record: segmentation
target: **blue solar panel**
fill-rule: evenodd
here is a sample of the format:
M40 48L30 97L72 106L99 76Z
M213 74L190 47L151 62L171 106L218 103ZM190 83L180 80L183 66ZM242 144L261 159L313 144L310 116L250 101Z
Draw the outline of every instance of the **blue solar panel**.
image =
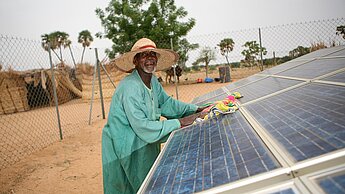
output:
M338 73L332 76L322 79L323 80L328 81L339 82L344 83L345 81L345 70L344 72Z
M312 79L317 77L340 69L345 67L345 59L343 58L332 58L330 59L321 59L312 61L283 72L276 75L278 75L301 78Z
M217 119L209 120L199 125L195 125L175 132L172 136L170 141L166 144L166 148L162 157L144 188L144 193L191 193L205 190L227 183L268 171L278 168L280 165L267 149L239 111L233 114L217 117Z
M345 172L341 172L343 173L339 175L330 175L322 178L318 180L318 183L320 186L324 191L325 192L329 194L344 194L345 192Z
M327 55L327 57L340 56L345 57L345 47L343 46L342 45L342 50L340 50L331 54Z
M262 76L253 75L253 76L248 77L234 82L224 87L227 88L229 90L231 90L242 86L251 82L259 80L265 78Z
M345 87L321 84L308 84L308 85L291 90L245 106L257 121L291 154L296 161L300 161L327 153L336 150L340 149L345 147Z
M250 84L245 86L246 87L236 89L229 92L240 92L244 97L239 99L241 103L245 103L267 95L292 86L293 86L303 82L302 81L279 78L269 77Z
M302 56L296 59L299 60L307 60L315 58L323 57L328 56L332 56L332 54L341 50L345 48L345 46L339 46L335 47L332 47L318 50Z
M226 95L223 89L221 88L220 88L216 90L206 94L193 99L194 100L190 103L196 104L197 103L201 104L198 102L205 101L206 101L213 98L221 95L226 96Z
M274 74L287 70L291 68L293 68L307 62L308 61L292 60L293 61L289 61L285 63L278 65L272 68L266 70L260 73L262 74L266 74L270 75Z
M224 93L221 93L218 95L212 98L203 100L204 101L200 101L194 104L201 106L199 105L201 105L209 103L212 103L216 101L224 100L228 95L229 94L227 94L223 92Z

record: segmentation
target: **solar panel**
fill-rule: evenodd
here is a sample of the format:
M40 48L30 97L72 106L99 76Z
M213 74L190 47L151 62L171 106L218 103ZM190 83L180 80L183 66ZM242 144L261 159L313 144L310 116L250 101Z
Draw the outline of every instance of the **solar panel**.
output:
M327 153L336 150L340 149L345 147L345 87L320 84L309 84L306 86L297 88L268 98L245 106L253 116L281 145L284 148L291 154L296 161L300 161Z
M323 59L315 60L294 68L277 74L278 75L293 77L303 78L308 79L312 79L317 77L331 72L345 67L345 58L333 58L329 59Z
M299 60L309 60L315 58L323 57L327 56L331 56L334 52L337 52L345 48L345 46L341 45L343 46L329 47L331 48L322 49L315 51L311 52L311 53L304 55L296 59Z
M224 100L228 95L228 94L224 92L212 98L206 99L202 101L200 101L196 103L195 104L199 106L204 105L202 104L213 103L216 101Z
M326 78L325 78L321 80L329 81L338 82L345 83L345 71L343 72L341 72Z
M224 87L227 88L225 89L231 90L245 85L246 84L259 80L265 78L262 76L255 75L248 77L232 83Z
M323 190L325 193L332 194L341 194L345 193L345 171L340 172L342 173L338 173L325 176L321 178L317 179L317 181L319 185Z
M192 103L195 104L199 102L203 101L207 100L206 101L214 97L221 96L219 95L224 95L224 96L226 95L223 89L221 88L220 88L216 90L208 93L204 95L197 97L193 99Z
M344 58L345 54L345 47L343 47L342 50L340 50L331 54L327 55L327 57L339 56L343 56Z
M239 92L245 97L240 99L240 103L245 103L267 95L292 86L302 83L302 81L287 79L271 77L267 77L269 78L266 78L250 84L245 87L236 89L229 92Z
M260 73L262 74L266 74L271 75L287 70L291 68L293 68L309 61L305 60L307 61L293 60L291 61L289 61L285 63L278 65L272 68L266 70Z
M240 112L236 112L233 114L217 117L217 119L208 120L200 125L199 124L174 132L166 146L164 153L144 188L144 193L189 193L201 191L227 183L262 173L267 172L280 167L280 165L265 146Z

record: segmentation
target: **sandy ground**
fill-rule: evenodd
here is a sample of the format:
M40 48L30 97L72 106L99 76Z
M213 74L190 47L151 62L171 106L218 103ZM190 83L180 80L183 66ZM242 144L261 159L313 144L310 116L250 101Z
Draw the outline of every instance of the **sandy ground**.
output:
M103 189L102 182L101 153L101 137L102 129L106 121L101 119L99 114L93 116L98 118L92 121L92 125L81 125L75 122L75 117L67 118L64 120L70 120L68 124L72 129L79 125L79 130L66 137L61 141L56 141L40 151L37 151L29 154L18 162L0 171L0 193L60 193L102 193ZM216 82L210 83L195 83L196 78L205 77L204 73L200 73L181 77L183 84L179 86L178 95L180 101L189 102L194 98L212 91L230 83L220 83ZM67 102L64 109L68 109L69 115L77 115L87 120L88 116L87 112L89 105L79 103L70 107ZM164 84L164 88L169 95L176 97L176 90L174 84ZM109 106L109 101L106 104L106 116ZM20 117L24 120L25 113ZM240 77L245 77L249 75L247 74ZM87 115L80 115L81 112ZM85 108L85 112L80 110ZM258 71L248 73L251 74ZM217 72L216 73L212 76L216 76Z

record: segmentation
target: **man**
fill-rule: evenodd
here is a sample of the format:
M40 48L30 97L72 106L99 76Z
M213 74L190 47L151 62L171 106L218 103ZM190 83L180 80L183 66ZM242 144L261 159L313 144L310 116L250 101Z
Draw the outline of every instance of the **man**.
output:
M165 141L172 131L184 126L190 125L198 115L193 113L202 111L196 105L184 103L174 99L167 95L161 85L153 74L157 70L163 70L168 68L178 60L178 56L175 52L165 49L158 49L153 41L146 38L142 38L133 45L131 51L114 60L116 66L122 71L132 73L121 81L114 94L111 104L107 123L103 129L102 140L102 157L104 193L136 193L146 176L152 166L160 151L160 143ZM167 120L160 120L161 116L167 117Z

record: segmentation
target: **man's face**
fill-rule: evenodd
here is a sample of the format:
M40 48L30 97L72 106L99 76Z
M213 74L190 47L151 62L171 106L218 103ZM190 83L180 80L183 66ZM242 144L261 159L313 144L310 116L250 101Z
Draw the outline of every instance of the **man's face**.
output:
M151 73L155 72L157 65L157 53L152 51L147 51L140 53L138 59L138 64L141 69L145 72L147 73Z

